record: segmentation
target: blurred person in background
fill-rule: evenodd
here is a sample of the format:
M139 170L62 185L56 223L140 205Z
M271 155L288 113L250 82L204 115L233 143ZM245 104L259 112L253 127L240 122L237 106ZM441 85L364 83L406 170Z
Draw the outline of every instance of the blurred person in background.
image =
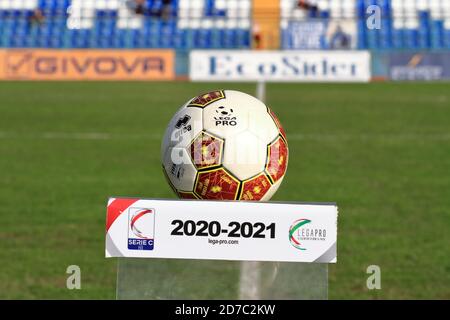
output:
M311 17L318 17L319 10L318 9L317 5L309 3L308 1L304 0L299 0L297 4L297 7L309 11L310 18Z
M161 17L166 20L171 16L172 10L172 0L162 0L162 6L161 13Z
M146 5L145 0L127 0L126 3L127 7L132 11L137 14L145 14L146 9Z
M45 21L45 17L41 9L40 8L36 8L33 12L31 16L29 18L29 22L30 22L32 26L37 26L42 25Z
M253 46L254 49L262 49L262 36L260 26L256 23L254 23L253 26L252 30Z
M172 4L172 0L162 0L162 6L156 9L148 8L145 0L127 0L126 3L127 7L132 11L137 14L150 16L159 17L166 20L171 16Z
M340 25L338 25L330 40L330 48L333 49L350 49L351 47L351 39L349 34L345 33Z

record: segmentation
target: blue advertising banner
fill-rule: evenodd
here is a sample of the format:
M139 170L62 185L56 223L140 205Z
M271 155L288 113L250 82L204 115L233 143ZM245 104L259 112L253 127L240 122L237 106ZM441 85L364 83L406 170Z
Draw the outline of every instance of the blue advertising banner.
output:
M410 81L423 80L427 81L434 80L450 80L450 52L442 52L438 53L391 53L389 56L389 77L391 80L404 81Z
M328 49L342 50L356 49L356 25L354 21L344 20L321 20L313 19L315 20L299 21L290 21L287 26L283 31L282 42L282 49L296 49L298 50L307 49L321 50Z
M322 21L290 21L288 27L286 31L286 36L283 42L283 48L296 49L323 49L325 46L325 42L326 22Z

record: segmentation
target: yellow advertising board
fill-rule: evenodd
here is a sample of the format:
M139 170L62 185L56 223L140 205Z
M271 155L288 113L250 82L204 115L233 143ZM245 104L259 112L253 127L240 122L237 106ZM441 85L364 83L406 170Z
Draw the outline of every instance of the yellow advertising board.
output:
M89 49L71 50L39 49L9 49L0 51L0 80L173 80L175 76L174 55L174 50L93 50Z

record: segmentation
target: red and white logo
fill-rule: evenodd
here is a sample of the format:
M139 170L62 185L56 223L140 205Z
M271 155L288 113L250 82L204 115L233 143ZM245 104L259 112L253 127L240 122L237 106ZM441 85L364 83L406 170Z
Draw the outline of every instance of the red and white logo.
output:
M130 223L130 227L132 231L138 238L145 239L150 239L149 234L151 230L146 230L149 225L148 222L146 227L146 216L149 217L149 214L153 213L153 211L149 209L144 209L139 211L138 211L132 215ZM148 232L142 231L140 230L145 230Z
M142 208L136 208L130 207L128 211L128 217L129 221L128 226L128 248L134 250L153 250L154 238L154 217L155 219L154 209Z

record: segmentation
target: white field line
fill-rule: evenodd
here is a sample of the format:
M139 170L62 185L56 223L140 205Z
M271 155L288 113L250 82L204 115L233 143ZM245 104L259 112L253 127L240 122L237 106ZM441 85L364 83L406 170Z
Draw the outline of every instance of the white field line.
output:
M44 132L30 133L8 132L0 132L0 139L27 139L50 140L136 140L145 139L158 140L162 139L162 135L158 134L135 134L125 133L123 134L99 132Z
M287 135L288 141L320 141L324 142L331 141L374 141L411 142L418 141L416 142L441 141L450 141L450 132L446 133L437 133L433 134L427 133L405 133L398 134L394 133L352 134L309 134L295 133ZM153 140L162 140L162 134L144 134L122 133L90 132L38 132L34 133L6 132L0 131L0 139L30 139L53 140L142 140L148 139Z

